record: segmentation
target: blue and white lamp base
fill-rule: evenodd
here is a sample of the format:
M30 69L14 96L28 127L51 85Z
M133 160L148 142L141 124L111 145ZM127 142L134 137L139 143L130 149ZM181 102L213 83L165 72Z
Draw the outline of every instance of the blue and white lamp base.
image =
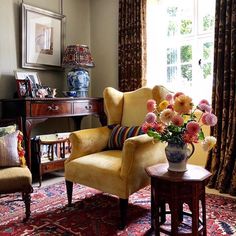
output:
M69 90L72 91L76 91L76 97L88 97L88 91L90 83L90 77L88 71L82 68L78 68L70 71L67 76L67 85Z

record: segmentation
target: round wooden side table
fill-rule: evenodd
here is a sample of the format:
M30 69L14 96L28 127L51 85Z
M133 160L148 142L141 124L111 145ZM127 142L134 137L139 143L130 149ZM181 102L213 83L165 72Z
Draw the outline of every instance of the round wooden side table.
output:
M147 173L151 178L151 224L155 231L155 235L160 235L160 231L168 235L190 235L194 236L199 235L206 235L206 218L205 195L205 186L207 181L212 174L200 166L191 165L187 165L187 171L183 172L173 172L167 170L168 166L167 164L159 164L146 168ZM199 205L201 201L201 208Z

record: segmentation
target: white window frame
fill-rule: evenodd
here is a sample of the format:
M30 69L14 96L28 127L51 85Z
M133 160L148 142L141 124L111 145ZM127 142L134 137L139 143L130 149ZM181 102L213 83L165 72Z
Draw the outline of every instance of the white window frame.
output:
M177 1L193 1L194 7L192 34L187 36L179 36L175 38L168 37L170 38L161 39L158 35L165 35L165 31L167 28L167 21L163 8L166 3L173 3L173 0L148 0L147 3L147 76L147 85L152 86L158 84L164 85L169 89L176 92L181 90L192 97L195 103L204 98L211 102L211 92L213 76L213 52L211 60L212 64L212 70L211 79L203 79L203 71L198 64L200 58L202 60L202 64L208 61L203 61L203 57L199 57L203 47L199 45L204 42L212 42L214 47L214 28L208 32L200 32L198 21L200 15L198 4L204 4L204 8L207 3L205 0L174 0ZM178 69L178 81L167 83L167 55L165 49L171 45L175 48L178 48L179 57L180 55L180 45L186 45L187 41L192 41L192 82L189 82L187 86L180 83L181 79L180 72L181 74L180 66L180 56L177 60ZM155 22L151 26L150 22ZM211 9L215 10L211 5Z

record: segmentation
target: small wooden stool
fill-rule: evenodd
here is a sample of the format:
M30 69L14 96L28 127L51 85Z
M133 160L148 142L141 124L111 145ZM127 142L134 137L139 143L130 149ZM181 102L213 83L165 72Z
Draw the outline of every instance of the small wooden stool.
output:
M202 234L206 236L206 219L205 196L205 188L206 182L212 174L200 166L191 165L187 165L187 172L173 172L167 170L168 166L167 164L159 164L146 168L147 173L151 178L151 223L155 231L155 235L160 235L160 231L168 235L190 235L194 236ZM184 219L185 217L191 219L191 224L189 225L189 230L181 231L181 224L185 224ZM188 204L190 212L186 212L183 208L184 203ZM201 201L202 215L200 220L199 201ZM171 222L168 226L168 221L166 217L169 213L170 215ZM169 204L169 210L166 210L166 204Z

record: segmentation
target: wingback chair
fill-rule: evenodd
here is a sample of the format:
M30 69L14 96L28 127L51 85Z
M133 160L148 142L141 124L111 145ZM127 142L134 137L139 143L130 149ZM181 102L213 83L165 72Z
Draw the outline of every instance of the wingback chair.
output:
M111 138L112 130L109 125L117 124L128 127L135 126L141 126L144 121L145 116L147 112L147 108L146 104L148 99L155 99L158 103L165 98L168 91L164 86L156 86L152 88L144 87L131 92L122 92L110 87L105 88L103 93L104 101L104 106L108 122L108 126L88 129L72 132L70 136L70 140L72 145L72 151L70 156L65 163L65 176L68 200L68 205L72 205L72 196L73 182L82 184L119 197L120 207L120 228L124 228L126 223L126 216L129 196L133 193L146 186L150 183L147 175L145 172L145 167L158 163L165 162L164 145L160 142L154 143L153 139L144 134L128 138L124 141L124 145L120 150L108 148L108 143Z

